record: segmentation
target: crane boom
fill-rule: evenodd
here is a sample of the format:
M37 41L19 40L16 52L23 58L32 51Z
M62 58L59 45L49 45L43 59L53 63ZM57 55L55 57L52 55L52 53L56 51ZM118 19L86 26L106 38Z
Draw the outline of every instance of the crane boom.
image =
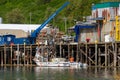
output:
M31 37L32 37L36 38L39 33L46 25L47 24L56 16L59 12L69 4L69 2L65 2L59 9L50 16L47 20L43 22L44 23L40 25L31 35Z

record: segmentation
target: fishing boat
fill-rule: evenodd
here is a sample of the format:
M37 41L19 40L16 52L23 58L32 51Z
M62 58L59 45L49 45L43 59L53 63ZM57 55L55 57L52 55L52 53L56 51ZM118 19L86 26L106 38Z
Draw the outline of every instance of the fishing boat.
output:
M43 56L42 52L43 53L42 51L40 54L40 48L35 48L37 49L36 52L35 56L33 60L36 64L37 66L44 67L75 67L76 68L83 67L83 64L80 62L74 62L74 58L72 57L70 57L70 60L66 60L66 58L57 57L59 58L56 57L52 58L49 60L48 59L48 55L50 55L46 53L45 52L46 56ZM85 66L87 66L86 64Z

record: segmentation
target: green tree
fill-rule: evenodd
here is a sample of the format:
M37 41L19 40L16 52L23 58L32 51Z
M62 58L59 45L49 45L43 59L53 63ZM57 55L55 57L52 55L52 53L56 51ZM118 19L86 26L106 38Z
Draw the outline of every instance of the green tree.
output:
M17 9L14 9L6 14L6 19L7 23L11 23L18 24L24 23L24 17L20 9L16 8Z
M101 0L101 2L119 2L120 0Z
M35 2L37 5L49 3L51 0L35 0Z
M22 0L24 1L18 0L0 0L1 1L0 4L1 5L0 8L0 14L3 19L3 23L30 23L30 18L30 16L31 16L31 23L34 24L40 24L44 22L51 14L55 12L55 10L57 10L61 5L67 1L68 1L71 3L65 8L55 17L54 18L50 23L55 26L59 26L60 29L64 31L64 27L65 27L63 18L66 17L67 19L67 28L68 28L75 25L75 22L73 21L81 21L83 20L83 16L87 16L91 15L91 7L93 3L95 4L101 2L101 0ZM106 1L112 1L110 0L103 0ZM120 1L118 0L111 0L114 1ZM31 15L30 15L30 12L33 14Z

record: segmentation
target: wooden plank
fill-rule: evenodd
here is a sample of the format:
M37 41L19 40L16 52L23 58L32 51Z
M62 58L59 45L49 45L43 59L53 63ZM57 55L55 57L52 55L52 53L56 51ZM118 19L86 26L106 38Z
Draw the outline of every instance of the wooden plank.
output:
M91 62L95 64L95 63L89 56L88 58ZM81 53L82 53L86 56L85 52L80 49Z

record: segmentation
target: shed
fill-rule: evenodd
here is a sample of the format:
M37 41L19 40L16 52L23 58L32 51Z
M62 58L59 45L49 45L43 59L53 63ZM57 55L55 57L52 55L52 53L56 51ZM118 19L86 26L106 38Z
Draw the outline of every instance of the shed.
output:
M97 29L96 28L97 24L93 23L90 23L86 22L87 23L83 23L77 24L75 25L74 30L76 34L75 38L75 42L86 42L86 38L87 40L89 38L92 42L93 40L91 39L96 38L94 37L97 35L93 36L94 32L95 34ZM94 39L94 40L95 40L96 39Z

